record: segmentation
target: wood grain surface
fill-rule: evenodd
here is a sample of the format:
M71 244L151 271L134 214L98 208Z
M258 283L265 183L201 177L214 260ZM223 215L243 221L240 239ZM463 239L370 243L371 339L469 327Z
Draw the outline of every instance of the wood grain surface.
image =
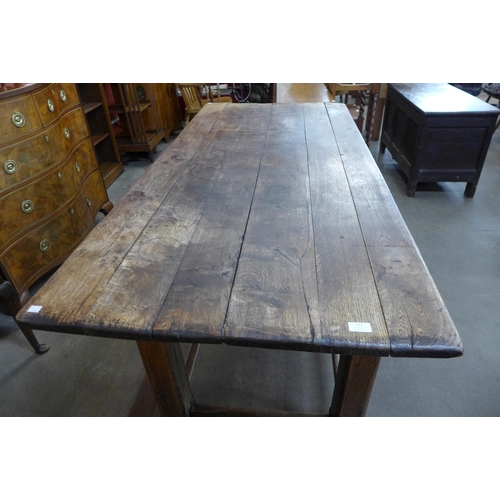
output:
M150 341L206 342L339 353L345 355L454 357L463 354L460 339L438 291L370 153L344 105L331 103L275 104L217 104L205 106L172 144L21 312L17 320L40 329ZM31 304L44 306L39 313L26 312ZM143 349L152 355L153 348Z

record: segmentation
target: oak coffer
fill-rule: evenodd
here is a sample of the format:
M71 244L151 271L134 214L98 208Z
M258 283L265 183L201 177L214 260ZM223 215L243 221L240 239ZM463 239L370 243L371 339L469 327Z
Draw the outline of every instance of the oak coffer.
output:
M13 316L29 298L28 288L42 275L62 262L93 228L95 216L99 210L106 213L112 208L103 183L76 88L74 84L35 84L0 93L0 299L6 302L8 309ZM37 352L45 352L47 347L39 344L30 329L21 328Z
M465 196L472 198L474 195L500 110L473 96L448 84L407 84L389 84L388 88L380 150L382 154L387 148L408 177L407 186L407 196L414 196L418 182L466 182Z

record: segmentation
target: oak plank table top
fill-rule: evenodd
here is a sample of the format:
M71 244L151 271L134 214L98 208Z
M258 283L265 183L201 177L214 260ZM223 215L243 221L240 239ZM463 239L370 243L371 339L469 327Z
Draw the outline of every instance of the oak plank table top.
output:
M462 343L445 305L380 172L344 104L329 103L286 103L282 104L208 104L150 168L20 312L17 321L37 329L136 340L162 415L219 414L219 410L196 407L178 343L223 343L235 345L333 353L336 381L330 415L364 415L381 356L450 358L462 355Z

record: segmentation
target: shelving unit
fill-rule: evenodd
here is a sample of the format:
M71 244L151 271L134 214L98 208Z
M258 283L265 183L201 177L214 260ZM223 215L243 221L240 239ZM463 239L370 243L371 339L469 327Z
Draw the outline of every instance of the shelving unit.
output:
M113 124L113 131L119 153L142 152L148 153L150 161L157 145L165 136L160 119L153 84L114 83L109 85L110 92L106 95L108 111Z
M98 163L98 167L103 179L106 189L124 172L124 167L119 154L112 130L112 126L106 103L104 84L96 83L80 83L76 85L89 131L91 136L91 140Z

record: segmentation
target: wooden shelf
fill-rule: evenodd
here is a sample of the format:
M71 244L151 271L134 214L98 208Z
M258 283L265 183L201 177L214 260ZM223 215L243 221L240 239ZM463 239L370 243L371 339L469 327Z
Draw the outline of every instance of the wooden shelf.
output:
M117 105L109 106L108 109L110 113L122 114L127 113L140 111L139 112L145 111L148 107L152 106L150 102L142 102L140 103L139 104L139 109L134 108L136 107L130 106L123 106Z
M108 133L104 133L106 134L96 134L91 136L91 140L94 147L111 135Z
M102 103L98 102L91 102L83 104L83 108L84 114L87 114L96 109L102 106Z
M108 112L104 88L103 84L97 83L83 84L79 83L77 87L91 139L98 167L106 188L108 188L124 170L124 168L112 131L112 125Z
M101 172L105 186L108 187L123 173L123 165L121 169L116 169L116 162L106 161L99 164L99 169Z

